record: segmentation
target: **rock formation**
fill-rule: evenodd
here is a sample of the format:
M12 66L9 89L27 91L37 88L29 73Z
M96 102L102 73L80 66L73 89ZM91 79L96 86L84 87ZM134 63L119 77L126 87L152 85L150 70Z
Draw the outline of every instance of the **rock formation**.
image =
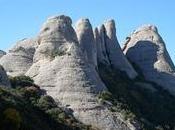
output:
M4 68L6 71L8 75L15 76L20 75L24 75L28 69L29 69L33 62L33 56L35 52L35 49L37 45L37 41L34 39L24 39L16 43L16 45L5 55L0 59L0 63Z
M98 28L95 28L94 32L88 19L82 19L77 22L75 29L72 26L72 20L67 16L62 15L49 18L43 25L37 37L32 39L25 39L20 41L6 54L0 50L0 78L0 86L10 86L7 74L11 76L27 75L31 77L37 85L46 90L46 93L54 98L57 102L71 110L75 117L86 125L90 125L101 130L136 130L139 126L136 121L133 126L130 121L123 121L121 113L115 111L113 112L109 110L113 105L109 102L105 100L107 104L101 102L98 96L104 91L109 91L101 80L102 78L106 85L111 81L111 77L107 75L108 71L103 76L110 77L107 83L103 78L100 69L96 68L102 64L110 67L110 71L113 75L113 69L116 69L126 73L131 79L133 79L140 74L140 71L136 72L134 68L129 61L130 61L141 70L146 80L154 82L168 90L173 94L175 94L175 68L167 51L164 42L158 32L157 28L151 25L143 26L137 30L128 37L124 49L123 47L124 54L122 51L116 36L116 29L114 20L110 20L106 22ZM141 81L137 81L133 80L135 87L140 86L153 92L158 92L158 89L154 88L154 84ZM114 79L115 80L114 87L116 87L117 81L117 73ZM133 85L129 82L127 87ZM101 78L99 76L98 71L101 75Z
M95 42L96 40L97 54L97 59L99 65L101 63L109 66L110 64L106 50L105 37L105 29L104 25L100 26L97 30L97 27L94 32Z
M0 87L10 87L11 86L7 75L3 67L1 65L0 68Z
M129 59L140 68L146 80L152 81L158 84L164 88L168 90L173 94L175 94L175 76L174 71L175 73L175 68L171 59L166 49L165 44L163 40L159 34L157 29L155 26L151 25L145 25L136 30L135 32L131 34L129 40L125 46L124 52Z
M77 22L76 26L76 29L75 29L78 39L80 46L81 47L83 52L87 57L88 63L89 63L94 66L97 67L97 51L95 43L94 35L93 34L93 30L91 25L88 19L81 19Z
M121 49L116 36L116 31L115 24L114 20L110 20L105 23L105 24L100 27L99 32L98 31L96 28L94 33L97 44L97 54L99 63L108 64L106 65L111 65L113 68L126 72L127 75L132 79L134 79L137 75L136 71L133 68L124 55Z
M34 62L33 64L26 74L34 79L35 83L40 85L41 87L47 91L47 94L51 95L54 99L60 101L64 105L72 109L74 115L78 119L84 123L91 125L98 128L102 130L122 130L124 129L129 130L125 123L124 123L119 119L115 120L111 113L106 106L99 104L97 96L102 90L107 90L105 86L100 79L94 67L90 67L88 61L85 57L85 55L82 51L81 45L79 45L77 37L75 32L71 25L72 23L70 18L66 16L63 15L50 18L45 22L38 37L39 37L39 45L34 56ZM81 33L87 33L86 31Z
M1 50L0 51L0 58L5 55L6 55L6 52L5 52Z

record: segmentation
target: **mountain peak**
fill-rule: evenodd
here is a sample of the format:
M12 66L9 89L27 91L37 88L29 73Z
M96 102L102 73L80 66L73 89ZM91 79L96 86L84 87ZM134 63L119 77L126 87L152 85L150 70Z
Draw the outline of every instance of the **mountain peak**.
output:
M134 33L137 33L143 31L155 31L153 32L158 33L158 30L156 26L151 24L145 24L139 27L139 28L134 31Z

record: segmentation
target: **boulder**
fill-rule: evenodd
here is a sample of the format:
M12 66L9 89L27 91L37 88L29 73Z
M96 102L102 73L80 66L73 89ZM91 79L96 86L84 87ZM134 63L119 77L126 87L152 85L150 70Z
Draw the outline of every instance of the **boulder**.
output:
M35 83L45 89L48 95L52 96L55 100L72 109L74 116L85 124L94 126L102 130L122 130L124 129L129 130L129 127L119 119L115 120L111 113L106 106L99 104L97 94L107 89L100 79L94 67L89 66L89 62L86 58L79 43L74 30L71 25L71 19L66 16L62 15L50 18L45 22L39 34L39 45L34 56L34 62L33 64L26 74L34 79Z
M131 62L137 65L143 74L146 80L154 82L166 89L170 91L170 93L175 94L175 68L173 63L168 53L164 42L160 35L159 36L158 29L153 25L145 25L141 27L140 27L129 36L128 39L127 43L125 45L124 52Z
M6 70L7 74L11 76L15 76L24 75L30 67L32 65L33 61L33 56L35 52L35 48L37 47L37 40L35 39L24 39L18 42L17 42L15 46L9 50L9 52L0 59L0 63L4 68Z

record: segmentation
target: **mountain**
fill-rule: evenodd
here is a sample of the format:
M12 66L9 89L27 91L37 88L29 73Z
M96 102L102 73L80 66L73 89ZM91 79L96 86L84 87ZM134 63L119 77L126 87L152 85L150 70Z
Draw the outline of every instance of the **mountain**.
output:
M166 49L165 44L158 32L157 28L152 25L143 26L136 30L127 38L123 50L120 46L116 34L116 26L114 20L109 20L100 26L93 28L88 18L79 19L74 28L72 25L72 21L70 17L64 15L49 17L43 24L39 33L36 37L29 39L24 39L16 43L16 45L0 58L0 64L4 67L1 67L0 72L2 79L0 83L0 108L1 118L0 129L8 129L8 126L15 126L15 128L25 130L46 129L53 130L58 129L69 130L73 129L80 130L156 130L171 130L175 128L175 108L174 85L175 81L174 76L174 66ZM12 110L13 116L16 120L12 118L8 118ZM28 109L23 108L26 104Z
M165 89L169 90L170 93L175 94L175 67L166 49L165 43L164 42L160 35L159 36L158 30L155 26L151 25L145 25L139 28L133 33L129 37L124 49L124 52L129 60L133 63L139 67L146 80L154 82L158 84L164 88Z

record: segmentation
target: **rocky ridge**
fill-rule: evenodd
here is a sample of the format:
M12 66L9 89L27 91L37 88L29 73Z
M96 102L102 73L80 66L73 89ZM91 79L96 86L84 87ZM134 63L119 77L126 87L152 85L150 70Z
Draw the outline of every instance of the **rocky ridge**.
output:
M157 27L150 25L144 26L135 31L128 39L123 50L123 53L116 36L116 29L114 20L109 20L93 31L92 26L88 19L80 19L77 23L75 29L72 26L72 20L67 16L61 15L48 18L47 20L43 25L37 37L32 39L25 39L20 41L5 55L0 59L0 63L4 68L9 76L15 76L26 75L31 77L34 81L37 84L58 102L70 109L75 117L87 125L92 125L92 126L102 130L128 130L139 129L138 124L133 124L128 121L124 121L121 115L116 112L111 112L110 107L112 104L109 103L105 104L101 103L98 97L99 94L109 90L108 89L100 77L98 68L101 64L115 70L118 70L127 75L132 81L140 75L140 74L134 65L137 65L143 74L146 80L154 82L168 90L173 94L175 89L173 87L175 83L174 74L174 66L167 51L164 43L158 32ZM6 84L8 87L8 79L3 68L1 72L6 78Z

